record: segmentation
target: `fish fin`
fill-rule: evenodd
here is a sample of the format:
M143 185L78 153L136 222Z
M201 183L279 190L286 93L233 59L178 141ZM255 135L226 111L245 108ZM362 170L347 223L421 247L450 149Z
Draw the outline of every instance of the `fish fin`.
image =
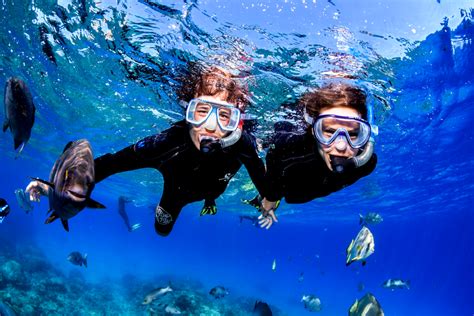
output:
M7 128L8 130L9 124L9 120L7 119L6 118L3 124L3 132L6 132Z
M83 258L83 263L86 268L87 268L87 254L85 254Z
M90 198L87 198L86 203L86 207L98 209L104 209L107 207L105 206L99 202L96 201Z
M45 224L49 224L53 222L54 221L59 218L54 212L53 214L52 214L46 219ZM49 212L52 210L47 211Z
M14 143L14 149L17 150L19 146L23 144L22 148L20 149L20 153L21 151L22 150L24 146L24 142L20 140L16 140L15 138Z
M24 141L21 145L21 146L15 157L16 160L20 155L23 150L26 143Z
M69 232L69 228L68 221L64 219L61 219L62 224L64 228L67 232Z
M47 185L53 188L54 190L54 184L51 183L47 181L43 180L39 178L31 177L31 179Z
M350 308L349 313L355 313L357 311L358 305L358 300L356 299L352 306Z
M365 260L363 261L362 262L362 266L365 266L367 262Z
M359 225L363 225L364 221L364 219L362 215L360 213L359 216Z
M69 141L65 146L63 150L63 154L68 148L70 148L73 143L73 141Z

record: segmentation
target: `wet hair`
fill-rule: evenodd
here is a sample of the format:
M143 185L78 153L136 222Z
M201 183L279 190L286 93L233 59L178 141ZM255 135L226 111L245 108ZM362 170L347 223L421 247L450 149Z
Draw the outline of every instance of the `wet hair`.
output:
M227 71L219 67L213 66L206 66L196 63L190 64L189 71L186 75L186 78L181 78L182 86L178 93L178 97L185 102L202 95L214 96L225 93L226 95L225 101L229 103L234 104L243 112L249 103L249 94L247 86L243 82L243 77L234 75Z
M300 99L299 103L311 117L317 117L323 109L335 107L345 107L353 109L359 112L362 118L367 120L367 96L363 89L344 83L330 83L312 91L305 93Z

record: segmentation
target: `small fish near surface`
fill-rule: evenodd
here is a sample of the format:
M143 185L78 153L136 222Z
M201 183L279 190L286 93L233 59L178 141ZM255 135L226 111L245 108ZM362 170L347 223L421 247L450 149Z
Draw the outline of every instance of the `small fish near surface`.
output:
M225 288L222 286L217 286L213 288L212 288L209 293L212 296L217 299L223 298L229 294L229 291Z
M375 248L374 247L374 238L372 234L368 228L364 226L359 232L355 240L352 240L350 244L346 250L347 256L346 262L346 266L348 266L352 263L356 261L362 261L363 267L366 263L365 259L374 253Z
M146 295L142 303L142 305L147 305L151 303L158 298L168 293L173 291L173 290L170 285L169 285L165 287L161 287L153 290Z
M10 212L10 207L5 199L1 198L0 199L0 223L2 223L6 217Z
M356 300L349 310L349 316L384 316L384 313L380 304L372 294L368 293L358 300Z
M68 220L76 215L86 207L93 208L105 208L105 206L96 201L92 200L90 196L95 185L95 178L94 161L91 147L89 141L83 139L72 142L69 142L65 147L62 154L56 161L50 173L49 182L36 178L32 179L49 186L48 196L51 214L44 223L48 224L60 218L65 230L69 231Z
M15 189L15 194L17 201L18 204L27 214L33 211L33 206L30 199L29 195L24 192L23 189L17 189L16 191Z
M301 301L302 302L304 303L304 306L308 311L313 312L317 312L321 311L322 307L322 305L320 299L314 295L303 295Z
M33 102L32 95L24 81L15 77L13 77L8 79L5 86L4 103L4 107L5 119L3 125L3 133L9 128L13 136L14 144L14 149L16 150L21 146L17 156L21 153L24 147L30 138L33 125L34 125L36 108Z
M365 226L370 225L375 225L381 223L383 220L382 216L380 214L373 212L369 212L364 216L361 214L359 214L359 225Z
M74 251L68 255L67 260L71 262L72 264L80 266L83 266L87 268L88 264L87 259L87 254L82 255L80 252Z
M254 307L252 315L259 316L272 316L273 314L268 304L264 302L260 301L256 301Z
M385 288L391 289L392 291L396 289L410 289L410 282L409 280L405 281L400 279L388 279L381 285Z

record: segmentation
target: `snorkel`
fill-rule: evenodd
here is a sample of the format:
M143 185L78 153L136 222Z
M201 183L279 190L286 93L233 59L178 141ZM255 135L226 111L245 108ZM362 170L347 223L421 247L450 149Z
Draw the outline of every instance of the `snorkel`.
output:
M242 132L241 127L242 123L240 123L238 128L227 136L220 139L215 139L205 138L200 141L200 149L201 153L208 154L215 153L213 152L219 151L225 148L233 145L241 138Z

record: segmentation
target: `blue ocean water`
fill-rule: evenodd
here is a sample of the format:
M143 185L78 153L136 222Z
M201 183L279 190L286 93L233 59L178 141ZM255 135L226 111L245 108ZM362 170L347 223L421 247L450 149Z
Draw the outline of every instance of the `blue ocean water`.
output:
M387 315L473 315L474 276L473 197L474 164L472 159L474 104L473 70L474 12L470 1L393 1L346 3L335 1L238 1L3 1L0 5L0 80L17 75L27 82L33 94L37 110L32 136L20 157L16 160L10 132L0 134L1 196L11 203L12 212L0 226L0 299L21 315L113 315L164 315L163 307L156 303L154 312L141 305L142 298L152 289L169 283L208 298L216 309L208 315L225 315L250 313L256 299L267 301L278 315L309 315L300 302L302 295L315 294L323 303L322 315L344 315L355 300L370 291L377 297ZM163 181L159 173L149 169L114 176L97 185L92 197L107 206L106 210L85 210L70 221L70 233L65 232L59 222L43 225L48 207L45 199L29 215L18 207L14 194L16 188L25 188L31 176L47 178L54 161L69 140L89 138L96 156L117 150L164 129L184 115L176 96L177 79L189 61L205 61L250 72L248 80L254 103L248 112L258 116L257 137L264 138L277 120L291 120L291 109L280 106L298 96L305 88L322 83L331 73L346 73L368 89L380 131L376 146L379 162L374 173L341 191L303 205L282 204L278 211L279 223L266 232L238 219L240 214L251 215L253 210L239 202L256 194L244 169L230 184L224 196L218 199L218 215L199 217L200 203L189 204L183 211L170 237L162 238L154 233L152 208L160 198ZM364 266L357 264L345 267L345 250L359 230L359 214L371 211L381 214L385 221L371 228L375 238L375 252ZM117 213L117 199L122 194L134 200L126 206L132 222L143 226L130 234ZM390 291L380 285L389 278L410 279L411 289ZM88 269L71 265L65 258L73 251L88 253ZM215 285L228 287L230 294L220 302L213 302L207 293ZM10 278L4 273L12 260L19 263L18 278ZM58 280L44 288L41 278L57 274ZM67 293L73 293L80 304L72 309ZM48 58L44 47L50 47L52 53Z

